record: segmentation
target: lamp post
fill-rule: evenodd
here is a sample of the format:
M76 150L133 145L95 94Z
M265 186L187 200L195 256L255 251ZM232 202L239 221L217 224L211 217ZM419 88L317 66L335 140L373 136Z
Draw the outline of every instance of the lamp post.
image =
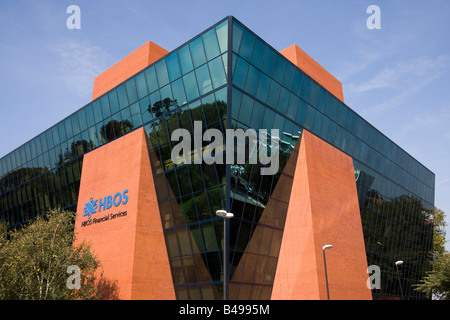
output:
M223 260L223 298L224 300L228 300L228 287L229 283L228 274L229 261L228 236L228 222L232 217L233 219L234 215L224 210L217 210L216 215L224 218L224 229Z
M330 300L328 284L327 272L326 259L325 250L333 247L331 246L333 245L325 245L322 247L323 251L324 264L325 270L325 277L326 281L327 295L328 300Z
M397 261L395 263L397 271L398 278L399 284L401 294L401 298L403 301L403 295L401 282L400 277L398 266L398 265L402 265L403 263L403 261L401 260Z

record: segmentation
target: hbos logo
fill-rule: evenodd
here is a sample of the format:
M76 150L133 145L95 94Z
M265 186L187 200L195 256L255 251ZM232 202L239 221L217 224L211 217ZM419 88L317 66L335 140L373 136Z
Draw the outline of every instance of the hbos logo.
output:
M83 216L87 216L89 220L93 214L104 210L110 209L112 206L117 207L120 205L125 205L128 201L128 190L124 190L123 192L118 192L113 196L109 195L103 198L95 200L91 197L88 203L85 203L84 214Z

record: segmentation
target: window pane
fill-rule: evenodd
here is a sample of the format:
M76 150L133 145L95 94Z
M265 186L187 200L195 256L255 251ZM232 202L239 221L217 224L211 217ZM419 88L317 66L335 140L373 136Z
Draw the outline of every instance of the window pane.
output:
M70 117L71 119L72 127L74 136L75 135L79 133L80 133L80 129L78 120L78 116L79 115L75 114Z
M256 95L257 85L258 87L259 75L260 71L251 65L249 65L249 70L245 86L245 90L249 93L254 96Z
M86 119L88 126L89 127L93 126L95 123L92 108L92 104L89 104L85 109ZM56 141L55 144L57 144Z
M178 50L178 54L179 62L180 62L181 72L183 75L193 70L193 65L188 45L184 45L181 49Z
M158 89L158 85L156 75L155 68L156 67L152 66L145 70L145 74L147 85L148 91L149 93L153 92Z
M87 124L85 114L85 109L81 109L78 113L78 118L80 126L80 131L83 131L87 129Z
M186 103L187 102L184 90L183 82L181 78L171 83L172 87L174 103L178 106L180 106Z
M233 45L232 43L233 48L232 48L234 52L238 53L241 41L243 30L243 29L238 23L234 22L233 23L233 37L232 35L233 41Z
M180 77L181 75L181 73L178 61L177 52L174 52L166 58L166 60L170 81L172 81Z
M289 101L290 93L290 92L283 87L281 87L280 95L277 107L277 111L278 109L282 114L286 114L287 109Z
M220 54L220 51L216 35L215 29L211 29L211 30L207 32L202 36L205 48L206 56L207 60L210 60L214 58Z
M284 69L286 62L284 58L280 55L276 55L275 64L275 66L273 71L272 78L279 82L280 83L282 82L282 78L284 73Z
M165 85L169 82L169 78L167 69L166 65L166 61L164 59L155 64L155 68L159 86L161 87Z
M224 21L223 23L216 27L217 36L221 53L223 53L226 51L227 51L228 31L228 25L227 21Z
M252 54L253 46L255 38L249 31L245 30L244 30L242 39L239 51L239 55L243 58L249 62Z
M268 75L271 76L272 74L272 70L273 68L276 55L274 51L270 48L266 46L265 51L265 53L263 61L262 71Z
M208 68L206 64L196 70L195 71L197 79L199 91L200 91L200 95L206 94L208 92L212 90L212 86Z
M278 100L279 95L281 87L278 83L272 80L271 81L268 98L267 100L267 104L274 108L277 108Z
M255 41L253 50L251 58L251 63L255 65L257 68L261 68L261 67L263 60L265 45L262 41L256 38Z
M194 40L189 44L193 61L195 69L196 68L205 63L206 59L203 47L202 39L203 38L199 37L198 38Z
M194 72L191 72L184 76L183 79L184 84L187 97L188 101L191 101L197 98L199 95L197 84Z
M264 102L266 102L266 101L270 86L270 78L265 75L264 73L260 73L260 78L258 87L256 95L258 99L259 99Z
M111 115L109 104L108 97L109 96L105 95L100 98L100 100L101 108L103 117L105 117L105 118Z
M140 100L139 104L140 106L140 110L142 115L143 121L143 123L146 123L153 119L153 117L149 109L150 105L150 101L148 97L143 98L145 99Z
M99 101L100 100L95 100L92 105L93 109L95 123L97 123L103 120L103 118L101 112L101 107Z
M135 82L133 77L126 82L126 86L128 97L129 102L130 104L136 102L138 99L136 87Z
M130 108L131 116L134 127L138 127L138 126L142 125L142 119L139 104L138 102L137 102L130 106Z
M148 94L147 86L145 78L145 74L142 72L135 77L135 78L138 96L140 100L141 99Z
M117 96L116 90L111 90L108 95L111 112L112 115L120 110L119 103Z
M117 93L119 102L119 105L121 109L125 108L129 104L128 101L127 93L126 91L125 84L121 84L117 89ZM95 110L94 111L95 113Z
M226 78L223 65L222 63L222 59L221 57L217 57L217 58L213 60L208 63L210 72L211 74L212 82L214 89L215 89L226 83Z
M233 83L239 87L244 88L245 83L247 75L249 64L245 61L239 57L238 57L233 77Z

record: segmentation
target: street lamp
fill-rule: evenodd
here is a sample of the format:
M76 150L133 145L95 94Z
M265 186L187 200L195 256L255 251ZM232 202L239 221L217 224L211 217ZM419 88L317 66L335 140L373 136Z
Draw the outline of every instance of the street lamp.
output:
M228 212L224 210L217 210L216 213L217 216L224 218L224 229L223 260L223 279L224 283L223 288L223 296L224 300L228 300L228 268L229 264L228 239L228 227L227 227L229 219L233 218L234 216L233 214Z
M327 296L328 300L330 300L329 293L328 283L327 272L326 259L325 250L334 247L331 245L325 245L322 247L323 251L324 264L325 270L326 285L327 291Z
M402 287L400 279L399 268L398 270L398 265L402 265L403 263L403 261L401 260L397 261L395 263L397 271L398 278L399 284L401 295L402 300L403 300L403 296Z

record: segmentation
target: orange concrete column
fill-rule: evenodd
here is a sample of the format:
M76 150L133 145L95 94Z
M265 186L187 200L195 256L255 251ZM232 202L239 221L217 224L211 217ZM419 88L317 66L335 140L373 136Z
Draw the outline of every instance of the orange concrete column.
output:
M168 53L168 51L154 43L149 41L109 68L95 78L94 82L92 100L94 100L100 96L126 80L162 57Z
M94 253L99 259L103 267L105 277L112 280L117 280L120 288L120 298L125 299L175 299L173 283L151 168L144 130L141 128L103 146L89 153L84 156L75 226L76 241L80 242L84 240L90 243Z
M279 52L288 59L295 65L307 74L335 96L337 98L341 101L344 102L342 83L305 52L295 44L287 48L286 48Z
M322 245L332 244L334 248L326 250L326 257L330 299L372 299L371 291L366 284L368 278L366 256L352 159L348 156L319 138L304 130L302 136L285 224L271 299L327 299L327 293Z

